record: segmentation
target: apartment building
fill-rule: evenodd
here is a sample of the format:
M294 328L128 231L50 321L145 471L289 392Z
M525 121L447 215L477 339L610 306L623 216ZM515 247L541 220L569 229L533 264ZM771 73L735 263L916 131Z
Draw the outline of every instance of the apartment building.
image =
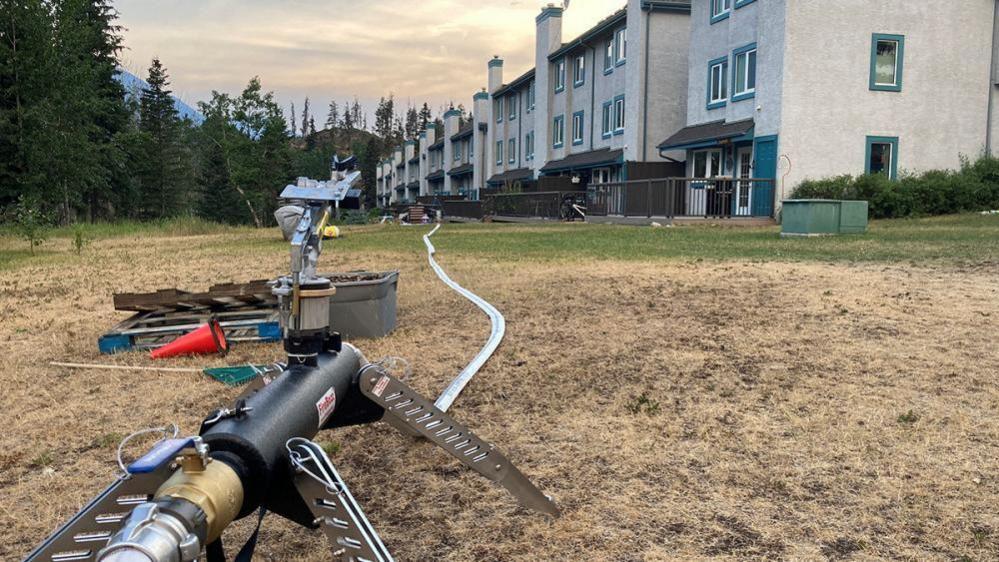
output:
M630 0L627 5L571 41L562 42L563 9L549 4L536 18L535 67L504 83L504 61L498 56L487 63L490 104L482 104L485 111L475 112L485 132L483 181L475 186L482 190L533 182L543 177L566 176L580 189L591 183L666 175L672 168L670 156L655 149L659 134L685 123L690 2L679 1Z
M845 174L884 173L894 178L905 170L957 169L962 155L973 157L990 148L996 129L993 114L996 85L995 56L996 0L980 0L940 3L900 0L815 2L795 0L692 0L686 126L670 133L658 147L665 152L684 151L688 177L777 178L772 187L736 181L736 189L753 186L735 197L753 215L771 216L774 200L782 200L801 180ZM778 189L776 198L767 189Z

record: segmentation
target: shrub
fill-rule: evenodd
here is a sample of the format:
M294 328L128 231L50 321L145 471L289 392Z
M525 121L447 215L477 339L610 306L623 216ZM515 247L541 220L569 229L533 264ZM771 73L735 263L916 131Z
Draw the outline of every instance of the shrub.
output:
M35 255L35 248L43 243L48 237L51 224L49 219L40 209L36 203L21 195L14 209L14 227L18 236L29 243L31 254Z
M891 181L883 174L855 176L847 175L801 182L793 193L793 198L808 199L864 200L869 202L872 218L892 218L948 214L975 211L999 209L999 158L982 156L973 162L964 157L959 171L934 170L916 174L905 174L896 181Z

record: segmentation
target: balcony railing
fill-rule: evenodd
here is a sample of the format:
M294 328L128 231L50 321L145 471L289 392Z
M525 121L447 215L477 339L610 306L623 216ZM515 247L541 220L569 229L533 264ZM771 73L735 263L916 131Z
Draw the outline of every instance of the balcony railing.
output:
M583 192L549 191L511 194L492 194L483 196L486 214L498 216L556 219L562 218L563 204L567 196L582 195Z
M640 217L648 218L659 217L670 218L677 217L720 218L747 217L770 217L774 215L776 191L774 179L694 178L663 178L659 179L597 184L590 184L588 194L587 214L597 216Z

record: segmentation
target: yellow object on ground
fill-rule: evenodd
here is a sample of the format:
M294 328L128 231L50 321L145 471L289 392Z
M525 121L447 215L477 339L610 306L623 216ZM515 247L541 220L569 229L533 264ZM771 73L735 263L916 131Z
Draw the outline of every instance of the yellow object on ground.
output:
M323 237L328 239L333 238L333 239L341 237L341 233L340 229L336 226L327 226L323 231Z

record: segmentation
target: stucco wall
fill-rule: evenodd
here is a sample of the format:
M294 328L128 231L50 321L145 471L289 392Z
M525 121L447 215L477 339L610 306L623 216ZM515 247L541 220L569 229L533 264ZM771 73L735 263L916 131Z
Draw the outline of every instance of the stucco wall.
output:
M960 155L975 156L985 147L988 99L987 77L990 71L994 0L965 0L947 3L904 0L839 0L835 2L788 1L784 91L780 151L790 157L791 169L783 185L787 194L803 179L865 172L865 142L867 135L899 137L898 172L958 167ZM869 84L872 33L900 34L905 36L902 92L870 91Z
M628 140L636 149L625 152L628 161L661 161L657 147L663 140L686 125L688 78L687 54L689 50L691 15L667 12L647 12L649 49L648 58L648 87L644 86L646 69L637 67L631 71L640 79L630 80L626 100L635 107L628 107L627 131L634 131L633 141ZM686 156L682 152L669 155L682 161ZM645 53L632 52L644 58ZM629 38L633 35L629 28Z

